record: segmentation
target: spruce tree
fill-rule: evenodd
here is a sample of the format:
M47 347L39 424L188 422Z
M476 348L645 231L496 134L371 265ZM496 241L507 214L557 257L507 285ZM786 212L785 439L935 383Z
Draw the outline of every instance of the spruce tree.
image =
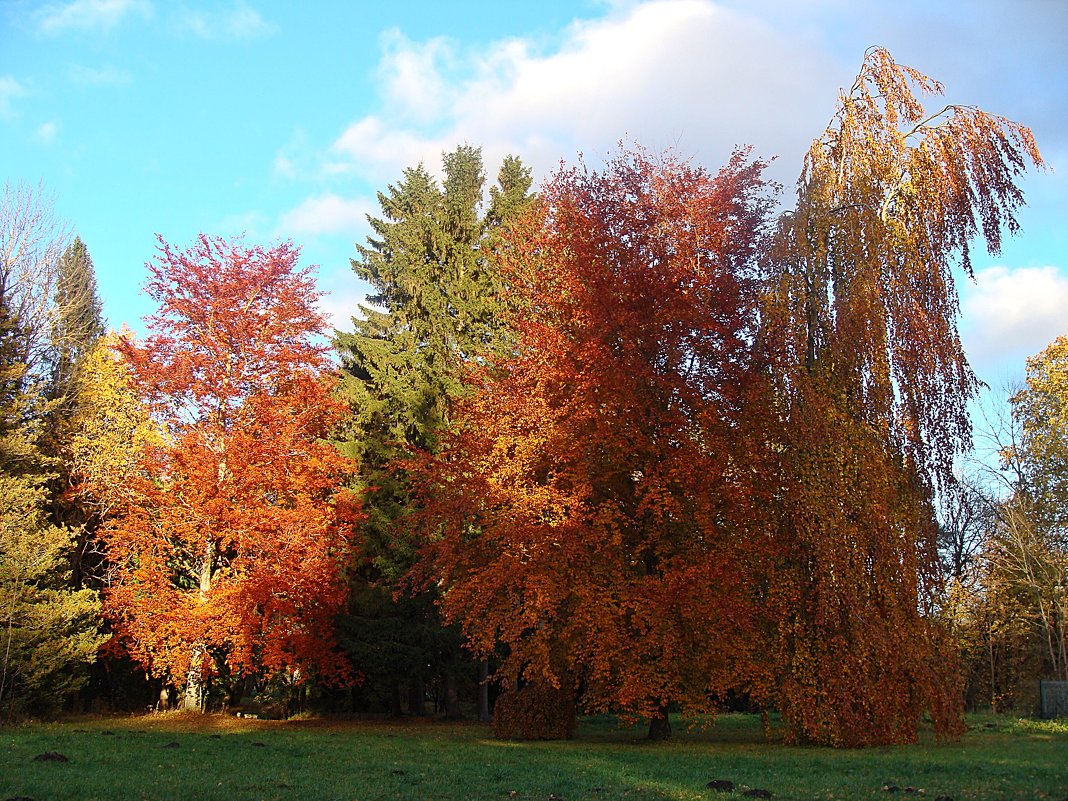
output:
M489 255L499 245L501 229L520 213L530 197L531 175L518 158L508 157L484 204L485 178L480 148L465 145L443 155L443 178L440 187L423 165L405 170L401 181L378 194L382 217L368 218L373 232L352 263L354 273L374 288L349 334L338 332L336 344L341 356L353 418L343 449L358 459L367 517L363 533L363 559L356 574L351 614L343 620L341 637L358 667L375 675L382 691L390 693L393 712L400 712L400 678L408 679L409 712L421 714L424 682L439 677L445 682L447 699L455 701L455 679L464 666L457 631L442 629L430 594L393 601L391 597L399 579L409 570L415 559L412 543L405 541L403 519L413 511L406 475L394 460L413 451L434 451L449 417L450 404L464 393L464 363L507 339L498 315L500 283Z
M93 575L99 572L101 561L96 544L95 532L100 522L98 512L73 490L76 481L71 468L71 443L77 421L84 416L81 409L86 357L100 341L104 333L101 301L98 294L94 266L86 245L80 238L75 238L58 260L52 302L48 349L48 405L41 442L42 449L54 461L54 475L49 486L49 513L53 523L70 528L74 537L68 558L72 587L79 588L94 584Z
M53 322L50 333L51 391L53 397L72 400L75 394L78 366L84 357L104 334L101 301L98 294L93 262L83 241L76 237L74 241L64 252L58 263L54 296Z

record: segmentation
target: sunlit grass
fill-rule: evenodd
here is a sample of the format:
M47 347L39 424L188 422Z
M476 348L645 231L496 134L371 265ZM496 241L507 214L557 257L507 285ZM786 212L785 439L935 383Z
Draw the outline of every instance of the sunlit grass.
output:
M1066 799L1068 790L1068 724L991 716L976 718L961 743L936 744L926 731L919 745L849 751L784 746L763 741L758 718L744 715L723 715L714 727L689 729L677 722L675 738L669 743L647 744L640 729L621 729L608 717L585 719L574 742L506 743L493 739L485 726L427 722L259 721L217 716L166 715L27 725L0 729L0 801L19 796L40 800L140 799L162 801L309 799L447 801L463 799L532 800L626 799L632 801L742 798L744 788L766 789L777 799L937 799ZM738 789L730 795L706 788L711 779L731 780ZM63 753L70 762L36 762L34 756L49 751Z

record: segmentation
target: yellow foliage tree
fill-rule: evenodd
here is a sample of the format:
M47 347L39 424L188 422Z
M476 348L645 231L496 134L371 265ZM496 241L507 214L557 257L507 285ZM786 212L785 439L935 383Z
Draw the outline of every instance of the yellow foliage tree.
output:
M956 326L958 303L951 270L959 263L970 275L969 242L982 233L991 252L999 251L1002 232L1017 230L1015 214L1023 199L1015 180L1028 165L1043 163L1028 128L972 107L950 106L929 114L917 95L942 93L940 83L896 62L886 50L873 48L827 130L811 145L798 184L796 209L782 218L770 255L762 341L777 386L778 418L769 428L782 471L778 485L769 485L768 504L779 509L778 549L769 608L778 628L775 692L791 739L849 745L912 741L923 709L930 710L938 732L951 736L962 729L960 694L941 632L930 614L938 581L937 532L931 500L937 488L951 485L953 459L971 443L967 405L979 386L963 353Z
M75 404L76 413L63 453L72 477L71 494L87 507L94 509L98 519L103 519L123 499L131 478L145 453L165 444L165 432L150 416L147 409L135 391L129 369L118 350L122 334L111 333L98 342L85 356Z

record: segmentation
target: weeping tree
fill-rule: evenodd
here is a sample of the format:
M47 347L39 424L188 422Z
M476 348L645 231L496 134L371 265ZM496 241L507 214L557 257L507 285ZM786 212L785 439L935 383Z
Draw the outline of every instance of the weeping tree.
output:
M971 245L981 234L991 255L999 252L1003 233L1014 233L1023 196L1017 182L1026 168L1044 164L1028 128L970 106L949 105L931 114L920 98L942 93L941 83L895 61L885 49L871 48L852 88L841 96L830 126L809 148L797 186L796 208L782 216L767 261L760 343L776 388L775 424L767 435L779 462L780 480L769 483L767 503L777 509L778 531L768 608L773 636L767 702L780 705L789 740L852 745L914 741L920 714L928 709L939 733L950 736L962 730L960 694L952 660L930 613L939 579L934 494L953 485L953 459L971 444L967 404L979 388L958 337L954 267L972 275Z

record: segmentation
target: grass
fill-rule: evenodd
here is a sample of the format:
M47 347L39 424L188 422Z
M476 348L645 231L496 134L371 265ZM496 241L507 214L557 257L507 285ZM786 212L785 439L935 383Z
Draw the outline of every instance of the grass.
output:
M414 801L476 799L503 801L564 801L741 800L741 788L730 795L707 789L709 780L720 779L771 791L775 799L933 801L941 796L978 801L1068 799L1068 724L987 716L970 719L971 729L958 744L935 743L928 737L914 746L860 750L790 747L762 740L758 718L724 714L712 728L689 730L677 724L675 738L668 743L646 744L639 729L621 729L608 717L584 719L576 741L524 744L494 740L486 727L473 724L306 721L270 722L214 716L194 717L173 714L130 718L98 718L0 728L0 801L18 797L47 801L106 799L110 801L272 801L410 799ZM69 762L35 761L35 755L51 751L68 756ZM896 784L898 793L882 788Z

